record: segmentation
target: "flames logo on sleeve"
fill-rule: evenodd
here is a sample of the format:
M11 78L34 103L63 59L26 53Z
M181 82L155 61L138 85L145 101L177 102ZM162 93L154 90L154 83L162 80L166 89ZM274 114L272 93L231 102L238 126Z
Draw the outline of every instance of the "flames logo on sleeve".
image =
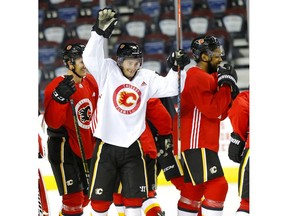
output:
M116 89L113 95L113 102L115 107L120 113L125 114L131 114L135 112L139 108L141 101L141 91L136 87L130 84L123 84Z

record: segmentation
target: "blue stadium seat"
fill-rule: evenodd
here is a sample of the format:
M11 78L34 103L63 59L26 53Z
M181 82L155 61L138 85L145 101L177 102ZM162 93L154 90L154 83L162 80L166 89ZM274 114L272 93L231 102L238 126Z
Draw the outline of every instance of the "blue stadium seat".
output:
M38 49L39 55L39 60L44 66L46 65L53 64L57 58L59 53L59 44L55 42L41 41L39 43L39 51Z
M181 11L184 16L189 15L191 15L192 11L193 11L194 1L195 0L181 0Z
M59 19L63 20L67 23L73 23L77 20L78 14L78 7L62 7L64 8L59 8L58 11L58 15Z
M144 1L140 2L139 7L142 13L146 14L153 18L158 19L159 16L161 11L161 6L158 0L154 0L149 1Z
M79 8L81 4L82 3L78 0L49 0L50 2L51 7L57 11L58 17L60 19L64 21L69 24L75 22L78 17L79 12Z
M158 53L162 54L165 53L170 50L170 40L169 36L166 35L161 33L153 33L146 35L146 37L144 39L143 49L145 54L154 54Z
M227 5L227 0L207 0L207 4L212 13L216 14L220 13L224 13L226 11Z
M183 32L182 33L182 48L186 53L190 53L192 52L191 50L191 46L192 40L198 36L199 35L190 31L185 31ZM176 50L177 48L177 42L176 39L173 43L173 49L169 52Z

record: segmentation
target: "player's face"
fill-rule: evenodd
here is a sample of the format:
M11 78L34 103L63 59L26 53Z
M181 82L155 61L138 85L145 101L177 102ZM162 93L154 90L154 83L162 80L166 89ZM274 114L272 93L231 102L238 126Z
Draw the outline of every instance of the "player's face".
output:
M140 61L138 60L140 59L133 59L127 58L129 59L125 59L122 64L122 70L126 78L127 77L128 79L132 79L135 75L136 73L139 69L141 65Z
M218 48L213 51L211 56L211 60L208 65L209 67L209 73L211 73L216 72L218 67L222 61L223 52L221 48Z
M76 73L80 75L82 77L86 76L86 74L88 71L86 67L83 62L83 59L81 58L77 58L75 61L75 69Z

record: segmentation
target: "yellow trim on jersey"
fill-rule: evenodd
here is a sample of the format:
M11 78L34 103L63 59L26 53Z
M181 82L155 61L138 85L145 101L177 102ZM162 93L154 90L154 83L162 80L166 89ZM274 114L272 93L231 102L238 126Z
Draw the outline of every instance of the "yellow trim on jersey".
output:
M92 195L92 191L95 183L95 179L97 174L98 164L100 159L100 155L103 147L104 142L102 140L99 145L99 147L97 153L97 161L96 159L95 164L92 177L92 181L90 187L90 188L88 195L90 199Z
M201 148L201 152L202 158L201 156L202 160L203 174L203 182L206 182L208 180L207 167L206 154L206 152L205 148Z
M196 184L193 178L192 174L188 168L187 170L188 172L193 185L197 185ZM184 152L182 152L182 156L185 163L186 164L187 164L187 160L185 156Z
M181 175L184 175L184 172L180 161L177 155L174 155L175 161L177 165L179 171Z
M143 149L142 151L142 146L139 140L137 140L137 142L139 149L141 153L141 157L143 162L144 167L143 165L144 169L143 172L145 176L145 180L146 186L145 184L146 188L146 195L148 198L148 179L146 170L147 170L146 166L146 162L144 156Z
M63 190L64 194L68 194L67 193L66 178L65 175L63 163L64 163L64 149L66 140L65 137L62 137L62 141L60 145L61 145L60 152L60 162L61 160L60 166L60 170L63 181L62 182L63 186Z
M241 175L238 177L240 177L239 181L240 180L238 192L239 197L243 196L242 195L243 188L244 174L245 170L250 154L250 148L249 148L246 154L242 165L242 169L240 171Z

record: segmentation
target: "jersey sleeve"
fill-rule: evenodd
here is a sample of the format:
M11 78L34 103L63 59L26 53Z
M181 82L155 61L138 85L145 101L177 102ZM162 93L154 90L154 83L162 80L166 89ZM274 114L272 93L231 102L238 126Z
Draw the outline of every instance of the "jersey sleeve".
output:
M101 69L102 69L104 62L104 51L103 47L104 43L104 39L103 37L96 34L96 32L92 31L91 32L91 36L87 43L85 48L83 52L83 61L88 70L95 78L97 81L99 78Z
M167 110L162 103L160 99L156 98L152 98L148 100L147 104L146 117L153 125L157 130L159 135L167 135L172 133L172 120L171 116Z
M231 107L228 112L228 116L230 120L233 130L233 132L237 133L244 141L246 141L248 136L247 132L249 131L249 102L248 97L249 97L246 93L242 92L235 98L233 102Z
M63 104L61 104L55 101L52 97L52 93L57 86L58 86L59 82L63 80L63 78L61 77L57 77L48 84L45 89L44 94L44 117L47 125L52 128L54 129L58 129L59 128L63 125L66 120L66 113L69 107L69 103Z

